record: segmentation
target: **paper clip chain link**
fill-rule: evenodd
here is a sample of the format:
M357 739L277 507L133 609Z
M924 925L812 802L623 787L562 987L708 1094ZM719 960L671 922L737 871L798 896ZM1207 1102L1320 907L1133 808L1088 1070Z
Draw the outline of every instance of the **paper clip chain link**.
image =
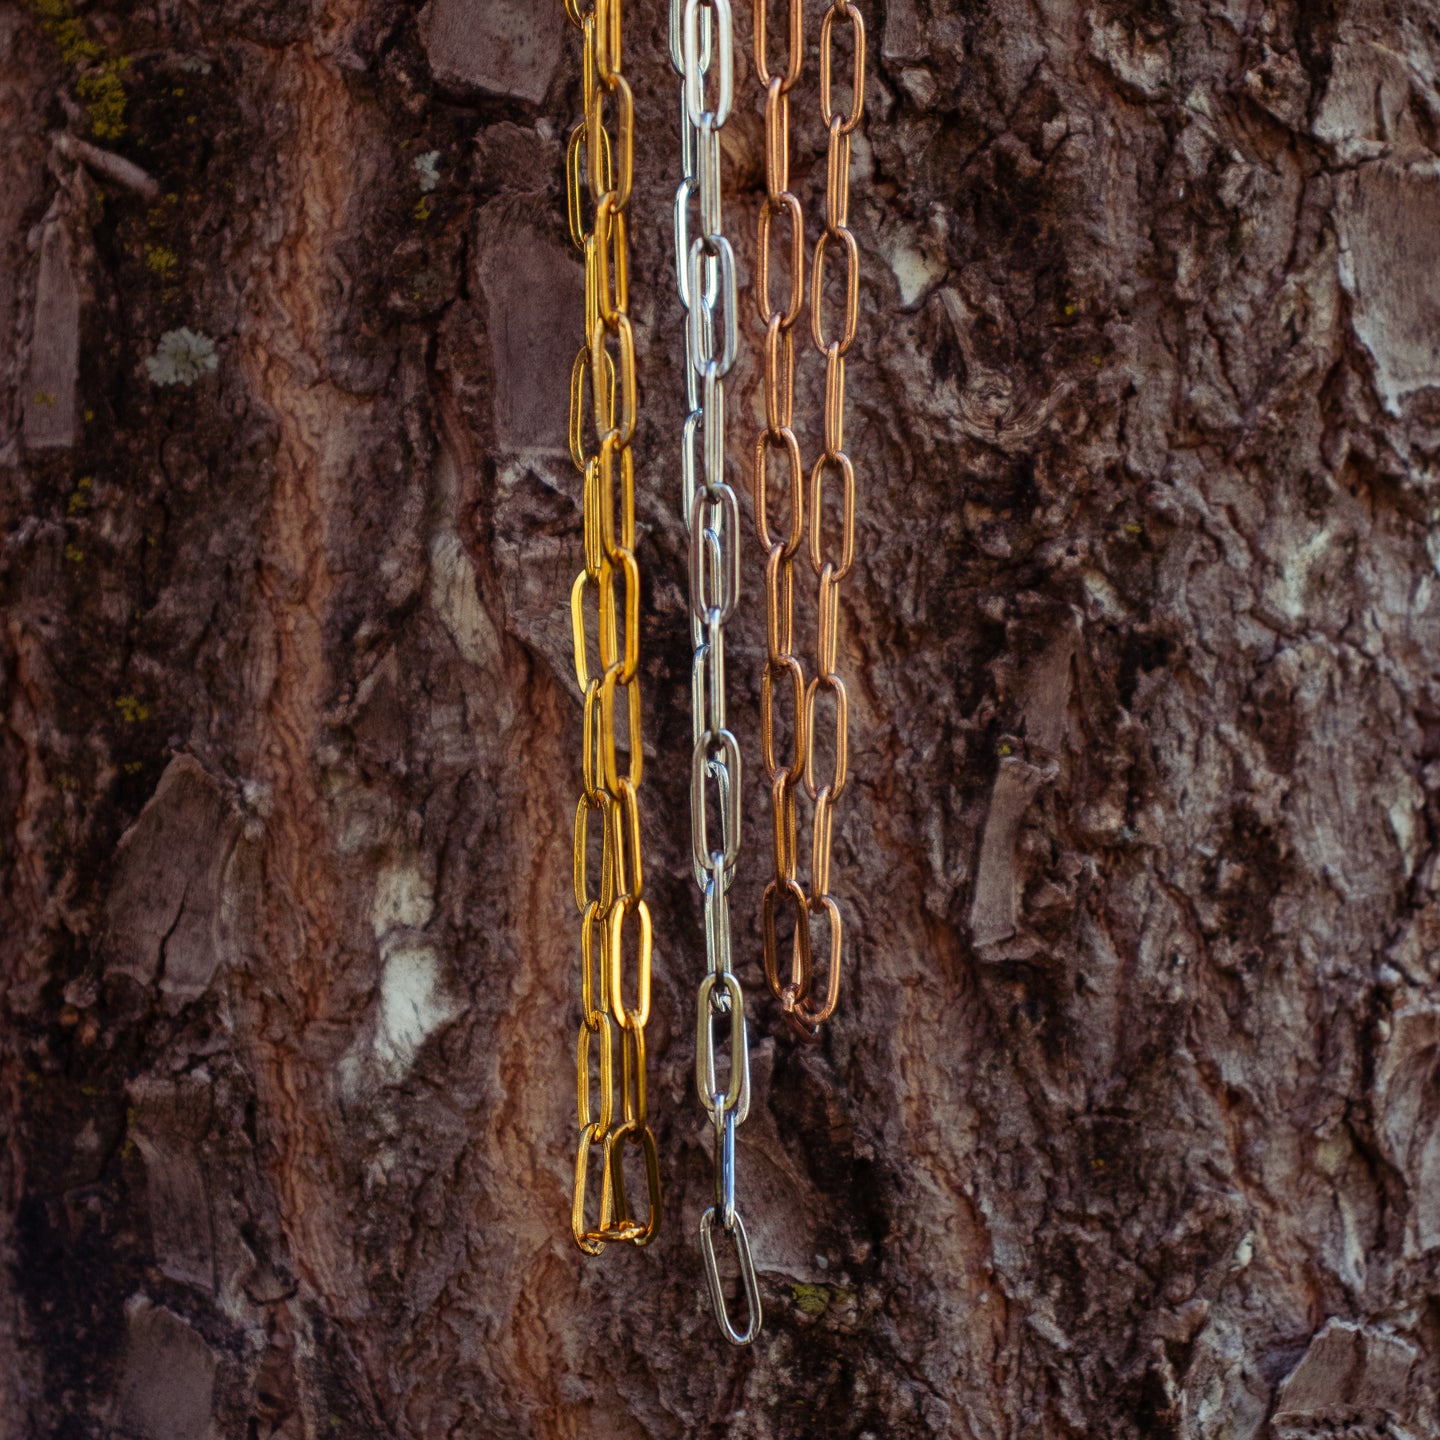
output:
M733 99L733 30L730 0L670 0L670 53L680 83L681 179L674 202L676 286L685 312L687 414L681 437L681 512L689 533L689 587L692 645L692 857L695 879L702 893L707 970L697 993L696 1087L715 1134L716 1203L701 1216L700 1240L708 1287L718 1326L732 1344L747 1345L757 1336L763 1319L751 1252L735 1199L735 1132L749 1108L749 1062L743 992L733 971L728 896L741 844L741 758L735 738L725 725L724 628L738 600L740 524L737 496L726 480L724 383L736 357L738 325L735 257L723 230L720 135ZM741 1330L732 1322L717 1260L714 1232L716 1223L735 1249L749 1319ZM718 835L711 833L711 793L719 816ZM727 1040L716 1047L717 1024Z

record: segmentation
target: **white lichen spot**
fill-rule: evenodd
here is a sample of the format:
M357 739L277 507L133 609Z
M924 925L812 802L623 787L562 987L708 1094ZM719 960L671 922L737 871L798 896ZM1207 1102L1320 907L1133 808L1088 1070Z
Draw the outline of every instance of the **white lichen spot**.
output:
M178 68L186 73L202 75L209 75L213 68L211 62L203 56L197 54L183 56L177 61Z
M1283 613L1293 621L1301 618L1307 613L1307 590L1312 569L1328 550L1335 533L1333 525L1327 524L1289 552L1284 561L1279 581L1276 601Z
M1195 86L1187 96L1185 102L1185 107L1193 113L1212 119L1214 112L1209 96L1201 86Z
M426 875L413 861L397 860L384 865L379 871L372 907L372 923L376 939L381 940L392 927L423 929L433 914L434 906L432 887Z
M1255 1245L1253 1233L1247 1233L1238 1244L1233 1256L1232 1269L1237 1270L1243 1270L1249 1267L1253 1259Z
M437 189L440 183L439 165L440 151L430 151L417 156L412 163L412 168L418 176L421 192L429 193Z
M1082 579L1088 597L1099 614L1107 618L1114 618L1124 613L1124 605L1117 590L1105 575L1097 570L1088 567L1083 573Z
M379 1012L373 1045L374 1059L396 1080L408 1070L425 1039L454 1016L457 1009L441 987L438 959L432 947L413 945L395 949L386 960L382 974Z
M908 307L924 296L942 280L946 273L946 265L942 259L917 247L902 243L891 249L888 258L899 287L902 304Z
M215 370L218 364L214 341L203 334L183 328L163 333L154 355L146 358L145 364L150 380L157 385L179 384L188 387L206 373Z
M273 789L269 783L254 778L246 778L241 783L241 796L246 810L263 819L268 819L273 812L274 805Z

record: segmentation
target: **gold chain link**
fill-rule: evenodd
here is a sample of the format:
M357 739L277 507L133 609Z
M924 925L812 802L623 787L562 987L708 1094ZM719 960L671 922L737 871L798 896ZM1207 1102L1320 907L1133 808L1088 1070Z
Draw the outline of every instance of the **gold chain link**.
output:
M640 581L635 556L634 466L631 448L637 409L634 337L628 313L627 207L633 180L634 146L633 96L621 70L621 0L595 0L592 10L564 0L566 13L582 34L584 118L571 131L566 160L568 228L585 261L585 340L572 367L569 436L572 460L583 477L584 567L575 579L570 598L575 670L584 701L582 751L584 790L577 807L574 831L574 891L581 918L582 1010L576 1057L579 1134L570 1229L578 1247L593 1256L614 1240L647 1245L657 1233L662 1211L657 1154L647 1115L644 1030L649 1011L652 934L643 888L637 792L642 771L639 617ZM627 1144L641 1149L649 1206L644 1221L631 1218L622 1165ZM598 1220L590 1225L588 1211L592 1147L603 1157ZM634 934L633 1005L625 1000L626 927ZM591 888L590 818L599 817L599 881ZM625 769L620 766L615 721L623 691ZM614 1106L616 1027L620 1033L620 1108ZM593 423L595 450L585 452L587 408ZM614 108L614 133L606 128L607 101ZM598 1083L599 1106L591 1107L592 1085ZM587 190L593 210L587 229L585 215ZM591 633L599 669L591 670Z
M811 331L826 364L822 451L810 473L807 498L793 418L795 361L793 331L802 307L804 284L803 216L800 202L789 189L789 93L801 73L802 0L788 0L788 56L783 74L768 67L766 0L755 0L754 59L765 96L766 197L758 222L755 294L764 335L763 368L766 424L756 444L754 501L758 537L765 554L766 660L761 689L762 758L771 784L774 868L761 900L764 971L792 1029L812 1039L837 1007L844 935L840 912L829 892L835 804L845 789L848 764L848 695L837 669L840 586L855 560L855 473L844 447L845 359L858 333L860 253L848 223L851 135L863 118L865 37L863 18L851 0L832 0L820 30L820 107L828 138L825 227L815 243L810 279ZM818 582L816 673L808 685L793 646L794 559L804 538ZM848 113L839 113L833 103L831 50L835 25L844 20L851 26L853 51L852 90ZM771 303L772 225L783 213L789 226L789 293L782 307ZM827 254L844 258L844 320L839 334L828 334L823 318ZM797 787L802 780L813 805L810 893L797 881ZM816 716L822 694L834 698L833 764L829 775L816 776ZM826 553L821 507L827 473L840 487L838 554ZM821 999L813 997L814 919L823 913L829 929L829 963ZM787 524L772 532L769 505L772 457L785 477ZM776 705L788 691L791 714L791 756L776 754ZM779 970L779 916L788 907L794 922L788 979Z

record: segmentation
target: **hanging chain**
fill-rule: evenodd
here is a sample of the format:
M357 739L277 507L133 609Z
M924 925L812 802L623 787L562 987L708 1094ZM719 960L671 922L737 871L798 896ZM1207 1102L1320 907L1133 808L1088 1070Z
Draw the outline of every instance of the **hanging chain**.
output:
M686 386L688 413L682 431L682 511L689 535L689 581L692 649L692 731L691 804L693 870L702 895L707 968L697 996L696 1081L699 1099L711 1121L715 1156L715 1201L702 1215L699 1239L716 1322L731 1344L748 1345L760 1331L762 1313L748 1238L735 1202L735 1133L749 1109L749 1063L743 993L732 967L729 898L741 841L741 760L725 714L724 628L738 601L740 518L737 496L725 479L724 379L734 363L737 344L737 292L734 254L722 226L720 133L731 109L733 86L733 26L729 0L671 0L669 32L671 61L680 77L682 179L676 193L674 214L676 283L686 314ZM714 1247L716 1222L734 1244L749 1316L746 1329L737 1330L729 1314ZM728 1022L729 1069L722 1081L717 1072L715 1023ZM708 798L713 786L719 813L720 845L711 844ZM699 233L691 239L691 204L698 194Z
M844 446L845 360L858 330L860 254L848 221L851 137L864 112L865 31L862 16L851 0L832 0L820 31L820 107L828 138L825 226L815 245L810 286L811 334L826 363L822 453L810 473L807 532L801 458L793 428L794 360L793 332L804 297L804 246L801 205L788 188L788 94L801 70L801 3L788 0L789 59L783 73L771 73L766 56L765 0L755 0L755 71L765 86L766 198L759 217L755 291L761 320L766 329L763 364L766 420L755 454L755 513L760 542L765 554L767 660L761 690L762 757L770 780L774 829L774 873L763 894L761 915L765 974L793 1030L810 1039L833 1014L838 1000L843 940L841 914L829 891L834 809L846 786L848 742L848 697L838 666L839 587L854 563L855 475ZM793 562L804 537L818 582L816 674L807 687L799 660L793 652ZM853 75L849 112L842 113L833 106L831 49L836 21L848 21L852 31ZM788 302L783 309L772 306L769 286L772 222L783 213L790 226ZM828 337L822 317L826 255L838 250L845 259L844 322L840 334ZM796 786L802 781L813 803L810 894L797 881ZM822 693L833 696L835 724L832 773L816 785L816 714ZM839 555L826 554L822 533L822 505L826 473L838 476L841 492ZM776 450L783 455L789 526L783 536L771 533L769 461ZM822 998L812 996L814 942L811 920L823 912L829 925L829 963ZM793 754L787 765L776 755L775 692L788 686L791 701ZM794 924L789 980L781 979L777 911L788 901Z
M634 336L628 312L627 208L633 181L633 96L621 70L621 0L594 0L593 8L582 12L579 0L565 0L566 13L582 33L584 119L572 130L566 154L569 234L585 258L585 340L572 367L569 439L572 459L583 476L584 567L573 584L570 603L576 676L584 699L582 754L584 790L575 814L573 887L581 916L582 1020L576 1048L579 1135L571 1223L574 1241L586 1254L599 1254L610 1241L647 1245L657 1233L662 1213L657 1153L647 1114L644 1031L649 1009L652 932L644 897L637 794L643 766L638 644L640 587L635 555L634 469L631 447L637 411ZM631 1218L622 1165L627 1144L641 1149L649 1209L644 1222ZM603 1158L598 1222L588 1224L591 1154L597 1148ZM636 950L633 1005L623 993L627 924ZM591 888L590 819L600 830L599 883ZM625 769L617 761L616 712L623 704ZM615 1030L619 1029L621 1105L615 1116ZM587 376L596 449L585 451ZM599 1109L591 1107L591 1050L597 1050ZM587 609L593 603L598 669L592 671ZM614 139L606 128L606 102L614 103ZM594 206L586 229L584 190Z
M789 93L800 76L803 58L802 0L788 0L788 52L783 72L771 72L767 52L767 0L755 0L753 36L755 70L764 89L766 197L758 217L754 292L760 320L765 330L762 361L766 425L756 443L754 462L754 509L758 539L765 557L766 662L761 681L761 750L772 801L774 871L762 900L765 971L772 989L785 1001L776 966L776 907L783 894L794 906L796 957L804 956L803 976L809 977L809 943L804 893L796 880L796 788L804 774L804 678L801 662L793 652L793 562L802 542L804 505L802 460L793 422L795 365L794 332L803 304L805 269L803 214L799 199L789 190ZM772 304L770 287L772 228L778 216L789 224L788 264L789 294L783 307ZM781 462L788 529L783 536L771 532L769 464L773 451ZM787 687L791 698L793 758L787 764L776 753L775 717L777 694L782 698Z

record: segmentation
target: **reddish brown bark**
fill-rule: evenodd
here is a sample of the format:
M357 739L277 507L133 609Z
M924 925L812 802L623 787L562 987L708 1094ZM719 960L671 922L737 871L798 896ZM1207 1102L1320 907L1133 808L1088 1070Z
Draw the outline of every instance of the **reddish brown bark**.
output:
M580 731L564 599L581 554L578 487L565 450L566 383L580 328L581 274L564 232L562 147L578 107L578 48L559 5L477 0L68 4L1 4L0 375L0 810L3 1153L0 1434L214 1436L1284 1437L1434 1434L1440 1201L1435 797L1440 753L1436 492L1440 445L1440 25L1428 3L860 0L872 37L868 122L856 143L852 215L864 258L862 333L849 378L862 553L843 605L854 781L836 828L836 884L851 939L840 1014L819 1048L797 1049L765 994L757 956L765 797L754 791L734 914L751 1014L755 1095L739 1166L768 1325L752 1352L724 1348L708 1314L694 1236L710 1164L689 1070L702 941L688 852L688 656L678 484L680 311L667 268L675 101L659 0L625 12L640 135L631 258L644 404L638 451L648 744L643 822L657 950L650 1079L670 1213L655 1247L585 1261L567 1240L578 988L568 866ZM757 90L746 64L725 159L745 272L763 170ZM753 545L729 670L739 739L755 755L762 616ZM795 183L814 214L823 181L812 55L795 103ZM759 418L752 332L730 406L737 483ZM805 355L798 398L808 454L817 440L820 365Z

